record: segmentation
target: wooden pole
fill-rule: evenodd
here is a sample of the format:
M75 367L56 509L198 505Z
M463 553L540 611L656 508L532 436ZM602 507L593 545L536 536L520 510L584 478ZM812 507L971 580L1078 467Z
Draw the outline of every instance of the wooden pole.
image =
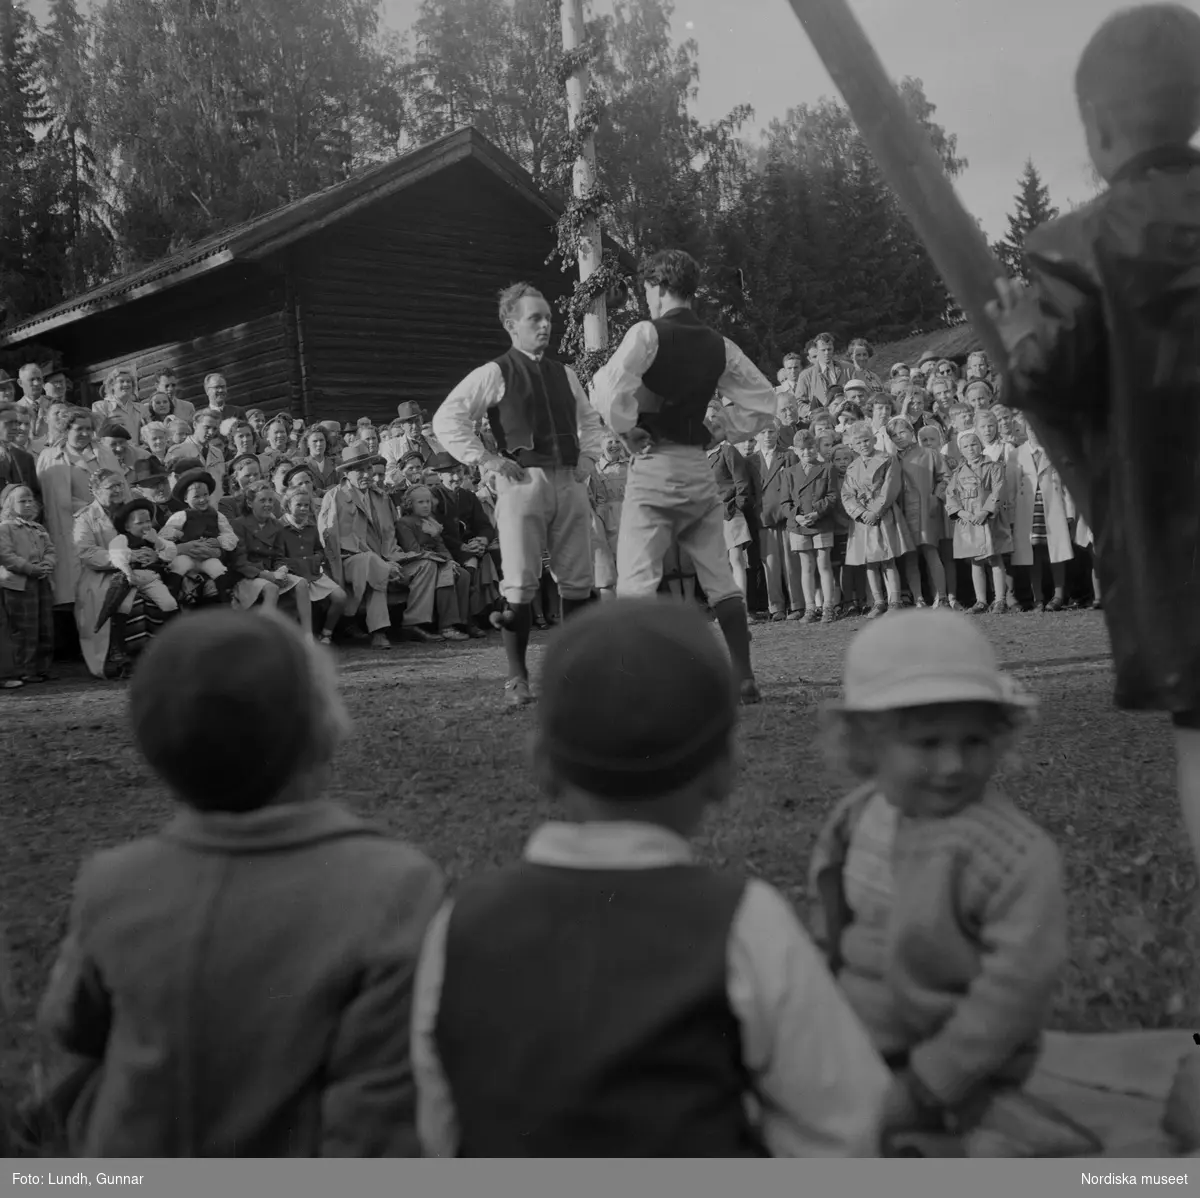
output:
M586 41L582 0L561 0L562 39L564 53L570 54L581 49ZM580 278L584 282L600 267L602 260L602 241L599 220L591 219L585 225L578 255ZM589 134L574 165L573 186L575 197L584 197L596 186L595 138ZM585 349L592 351L604 348L608 339L605 298L602 294L594 300L584 318ZM566 80L569 128L575 130L583 110L590 84L588 67L583 63Z
M866 144L953 295L984 344L994 365L1005 372L1009 356L985 306L996 297L994 282L1007 274L993 255L977 222L964 207L927 135L911 114L846 0L788 0L843 97ZM1090 507L1090 489L1063 440L1037 420L1031 422L1085 517Z

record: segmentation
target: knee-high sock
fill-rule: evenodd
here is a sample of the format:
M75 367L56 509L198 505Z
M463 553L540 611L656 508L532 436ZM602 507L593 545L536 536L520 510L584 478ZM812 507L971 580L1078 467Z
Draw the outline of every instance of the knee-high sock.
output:
M569 618L576 612L585 608L595 602L594 597L590 597L586 599L578 600L561 597L562 609L562 617L564 621Z
M510 678L528 678L526 655L532 624L532 606L528 604L508 605L511 621L503 630L503 641L508 661Z
M713 610L728 646L735 672L741 682L754 677L750 656L750 635L746 603L739 595L722 601L714 606Z

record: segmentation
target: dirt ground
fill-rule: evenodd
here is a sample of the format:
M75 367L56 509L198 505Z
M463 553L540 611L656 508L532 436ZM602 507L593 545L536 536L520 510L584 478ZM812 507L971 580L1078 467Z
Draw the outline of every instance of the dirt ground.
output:
M1123 715L1112 708L1108 645L1099 613L985 617L1002 661L1032 686L1042 702L1039 719L1001 783L1058 840L1066 859L1072 907L1072 959L1054 1011L1054 1026L1078 1030L1199 1025L1186 934L1196 880L1174 800L1170 728L1165 718ZM494 639L462 645L397 646L389 656L356 649L341 653L342 678L357 733L340 757L334 796L418 845L455 878L516 856L532 827L553 811L532 789L523 759L533 716L499 709L503 651ZM72 879L81 858L99 849L151 831L169 816L169 803L131 746L124 719L125 688L65 672L61 682L0 697L0 812L3 818L1 915L13 952L18 1008L0 1040L0 1083L10 1087L25 1075L33 1055L32 1018L66 919ZM822 762L815 713L836 692L844 649L861 619L827 628L785 624L756 627L754 647L766 704L744 711L740 735L746 765L736 798L712 822L701 845L706 858L746 869L778 885L805 912L804 880L809 851L824 814L846 787ZM534 662L548 634L535 634Z

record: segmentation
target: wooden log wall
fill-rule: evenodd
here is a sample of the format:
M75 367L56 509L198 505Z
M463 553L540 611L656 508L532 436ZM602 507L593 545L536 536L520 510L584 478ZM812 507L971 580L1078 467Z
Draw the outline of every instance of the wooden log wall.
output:
M307 383L314 416L351 422L364 415L387 420L401 401L417 400L430 415L452 387L470 370L502 352L510 344L498 321L496 294L513 281L530 280L552 299L562 294L571 277L544 263L554 244L552 218L509 189L481 165L468 160L314 237L295 258L302 314Z
M234 265L156 297L148 297L63 330L63 354L75 388L74 401L89 404L101 397L104 378L118 365L134 371L139 399L146 400L153 393L158 373L167 368L175 369L181 384L179 396L198 407L206 404L202 381L209 372L220 371L228 380L232 405L275 411L288 408L300 415L300 394L286 309L284 280L276 274Z

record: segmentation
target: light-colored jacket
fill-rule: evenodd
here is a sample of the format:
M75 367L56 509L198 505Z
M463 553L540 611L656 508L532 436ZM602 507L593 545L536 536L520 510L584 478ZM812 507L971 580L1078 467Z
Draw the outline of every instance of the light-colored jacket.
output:
M102 678L109 647L112 624L109 620L96 632L96 624L108 590L116 575L116 569L109 555L108 548L118 535L108 515L96 501L76 515L73 533L73 556L78 564L74 612L80 640L81 653L89 670L95 677Z
M90 493L86 503L76 499L72 486L72 472L76 469L65 443L46 447L38 457L37 472L43 500L43 521L53 540L57 555L54 583L56 605L74 604L80 569L79 559L73 548L76 515L91 504ZM114 455L101 443L93 447L94 456L89 465L90 471L111 470L125 478L124 472ZM124 499L129 500L129 490L126 482Z
M348 593L347 616L353 616L364 599L368 588L386 592L391 574L389 564L404 560L398 546L394 511L387 498L371 491L361 492L346 481L325 493L322 499L317 521L331 576Z
M0 522L0 588L16 591L24 591L34 566L48 562L53 566L57 560L51 536L42 525L31 521L22 520Z
M1017 483L1013 541L1013 564L1023 566L1034 563L1031 539L1036 491L1041 488L1047 530L1049 557L1052 562L1064 562L1072 560L1074 553L1072 533L1069 522L1075 515L1074 502L1066 491L1061 479L1044 450L1036 451L1027 441L1016 452Z
M95 1062L95 1072L69 1123L71 1152L84 1157L208 1157L419 1156L409 1044L413 977L423 933L444 895L439 871L427 858L330 803L268 807L244 816L184 811L159 834L98 854L84 865L78 877L68 932L40 1010L40 1025L60 1050Z

